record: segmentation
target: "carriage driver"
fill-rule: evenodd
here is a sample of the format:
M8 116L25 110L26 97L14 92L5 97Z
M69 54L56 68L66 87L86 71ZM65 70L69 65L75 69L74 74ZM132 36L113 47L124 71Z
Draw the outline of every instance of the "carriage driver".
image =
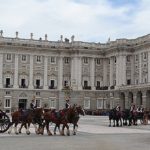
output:
M37 109L37 106L35 97L34 95L30 104L30 107L33 111L36 107Z
M70 107L69 98L67 99L66 100L65 108L69 108Z

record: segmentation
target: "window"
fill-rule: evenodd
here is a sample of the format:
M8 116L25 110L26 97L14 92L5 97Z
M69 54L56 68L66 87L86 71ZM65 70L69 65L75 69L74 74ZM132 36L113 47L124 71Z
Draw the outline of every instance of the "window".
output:
M116 80L113 80L113 85L116 85Z
M7 54L6 59L6 60L10 60L8 61L12 60L12 55L11 54Z
M56 61L55 57L51 57L50 61L53 65Z
M4 107L6 108L10 108L11 106L11 101L8 97L7 99L5 99Z
M39 96L40 96L40 92L36 92L36 95Z
M9 87L10 87L10 78L6 78L6 88Z
M102 109L103 107L103 100L101 99L97 99L97 109Z
M147 78L144 78L144 83L147 83Z
M40 86L40 80L38 78L36 81L36 88L39 88Z
M136 79L135 82L135 84L138 84L138 79Z
M50 89L54 89L55 87L55 80L50 80L50 84L49 87Z
M56 108L56 98L50 98L50 108Z
M68 81L65 80L64 83L64 87L68 86Z
M127 85L130 85L131 83L131 79L128 79L127 81Z
M41 107L41 100L40 99L36 99L36 104L38 108Z
M83 59L84 64L88 64L88 58L86 57L84 58Z
M135 61L138 61L138 55L135 55Z
M63 59L65 60L65 64L68 64L69 63L69 59L70 58L66 57Z
M116 64L116 57L114 57L114 61Z
M25 88L26 87L26 83L25 79L21 79L21 88Z
M147 59L147 53L145 51L143 54L143 59Z
M128 56L130 55L126 56L127 62L130 62L130 56Z
M100 87L100 81L97 81L97 87Z
M96 61L96 62L99 66L100 62L100 58L97 58Z
M22 55L22 61L26 61L26 55Z
M85 80L84 83L84 87L87 87L88 85L88 81Z
M86 109L90 109L90 98L89 97L85 97L84 100L84 108Z
M37 62L41 62L41 56L36 56L36 60Z
M6 91L6 95L9 95L10 93L10 91Z

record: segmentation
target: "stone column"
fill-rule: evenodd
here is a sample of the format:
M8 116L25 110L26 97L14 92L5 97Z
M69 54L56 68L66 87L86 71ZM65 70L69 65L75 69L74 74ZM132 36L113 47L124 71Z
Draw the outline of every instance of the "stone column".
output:
M125 109L129 109L130 105L129 107L129 102L128 93L125 93Z
M72 57L71 62L71 86L73 89L77 89L78 75L78 67L79 69L78 62L78 58L79 57L76 56Z
M63 57L59 57L59 61L58 72L58 86L59 90L63 90L62 89L63 82L62 84L63 80Z
M107 59L103 59L103 86L108 86L107 72L107 67L108 63Z
M94 85L95 81L95 59L93 58L91 58L90 69L90 78L91 86L92 90L95 90L95 83Z
M116 58L116 86L119 86L120 84L120 75L119 77L120 71L120 65L121 61L120 63L120 57L118 55Z
M139 55L139 83L142 83L142 69L141 64L142 66L142 61L141 52Z
M148 52L148 81L150 84L150 52Z
M29 89L33 89L33 55L30 55L30 68L29 81Z
M137 96L137 92L134 92L133 95L133 102L136 106L136 104L137 100L136 102Z
M131 62L131 83L132 85L135 84L134 69L134 55L132 55L130 60Z
M44 89L48 89L47 81L47 77L48 63L48 58L49 57L45 56L44 63Z
M110 57L110 86L114 85L113 84L113 59L114 58Z
M15 54L15 64L14 77L14 88L18 88L18 54Z
M3 54L0 54L0 88L3 88Z
M121 65L120 65L120 69L121 71L120 71L120 77L122 77L121 83L122 85L126 85L126 56L121 56L120 61L122 61ZM122 70L121 70L122 69Z
M142 104L145 109L146 107L146 102L147 96L146 95L146 91L142 91Z
M78 57L77 62L78 69L77 73L77 77L78 81L77 79L78 84L77 82L78 88L78 90L82 90L82 58L80 57Z

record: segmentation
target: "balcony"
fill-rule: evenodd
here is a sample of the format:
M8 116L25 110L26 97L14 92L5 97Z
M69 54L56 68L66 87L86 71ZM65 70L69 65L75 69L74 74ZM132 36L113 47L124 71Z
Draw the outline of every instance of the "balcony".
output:
M47 88L52 89L56 89L58 88L54 86L50 86Z
M6 84L5 86L4 84L4 88L13 88L13 85Z
M43 89L43 86L35 85L37 86L34 86L35 89Z
M102 86L104 87L96 86L96 90L108 90L108 86Z
M115 89L115 86L110 86L110 89Z
M28 86L26 85L19 85L19 88L28 88Z
M83 86L83 90L91 90L91 86Z

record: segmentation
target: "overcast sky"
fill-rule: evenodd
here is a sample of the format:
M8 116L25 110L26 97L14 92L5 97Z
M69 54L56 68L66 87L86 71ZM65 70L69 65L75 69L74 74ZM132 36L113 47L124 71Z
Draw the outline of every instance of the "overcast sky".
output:
M110 36L110 40L114 40L120 38L134 38L145 35L150 33L150 0L0 0L0 30L3 30L5 37L15 37L15 32L18 31L21 38L29 38L31 31L34 35L35 39L43 38L46 33L48 34L48 40L52 41L56 41L60 39L60 35L64 35L64 38L69 38L73 35L75 35L75 40L80 41L95 42L99 42L103 43L107 41Z

